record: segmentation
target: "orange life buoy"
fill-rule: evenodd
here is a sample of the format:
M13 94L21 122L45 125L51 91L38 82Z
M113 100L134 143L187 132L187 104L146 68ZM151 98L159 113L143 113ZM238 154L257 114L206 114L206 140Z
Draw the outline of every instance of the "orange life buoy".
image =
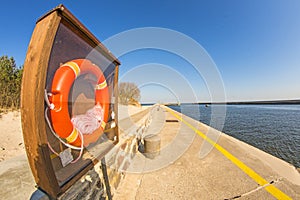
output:
M102 72L100 68L87 59L77 59L68 62L60 66L55 73L52 84L50 101L55 107L50 111L52 124L54 130L60 137L65 139L70 144L79 147L81 146L81 139L79 135L78 131L73 125L71 121L68 106L69 96L70 90L76 78L80 75L89 74L93 74L96 78L98 80L95 89L95 105L102 107L103 111L103 119L99 130L95 131L91 134L83 135L84 141L84 146L87 146L89 143L94 142L98 139L103 132L108 119L109 105L109 93L105 77Z

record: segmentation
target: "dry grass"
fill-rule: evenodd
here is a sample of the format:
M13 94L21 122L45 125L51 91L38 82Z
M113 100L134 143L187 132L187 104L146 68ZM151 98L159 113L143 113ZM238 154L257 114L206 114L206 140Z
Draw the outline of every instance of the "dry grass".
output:
M14 117L18 117L20 114L20 109L10 108L0 108L0 119L1 119L4 117L2 116L10 112L14 112Z

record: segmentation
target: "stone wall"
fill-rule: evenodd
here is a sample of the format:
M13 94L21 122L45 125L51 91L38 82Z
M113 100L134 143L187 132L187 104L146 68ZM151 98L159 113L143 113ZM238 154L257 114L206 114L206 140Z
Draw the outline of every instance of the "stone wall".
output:
M137 122L135 124L131 129L126 131L121 134L119 144L114 147L108 154L106 157L107 159L108 172L112 195L113 195L122 180L126 175L126 171L130 165L139 148L140 141L150 124L152 119L151 111L150 109L149 113Z
M102 174L101 170L100 165L97 165L78 181L68 190L57 199L63 200L76 199L86 200L91 199L105 199L107 195L105 188Z

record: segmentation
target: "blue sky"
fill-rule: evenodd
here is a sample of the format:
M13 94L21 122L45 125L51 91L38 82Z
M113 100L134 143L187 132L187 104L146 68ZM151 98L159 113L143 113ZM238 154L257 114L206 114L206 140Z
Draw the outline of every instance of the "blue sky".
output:
M0 55L14 56L18 66L23 64L29 42L36 20L46 12L62 2L99 40L104 41L116 34L133 28L152 27L161 27L177 31L191 38L200 44L210 56L219 71L223 81L227 100L300 99L300 11L300 1L294 0L281 1L277 0L266 0L260 1L256 0L200 1L173 1L169 0L137 1L60 1L50 0L20 1L13 0L1 2L0 20L2 27L0 41ZM134 51L120 57L122 63L120 73L121 80L136 82L140 85L142 93L142 101L146 102L153 101L174 101L178 98L183 101L210 101L212 91L209 91L205 78L196 73L190 63L180 57L164 51L147 49L148 50ZM178 71L194 92L194 96L189 94L185 94L185 88L178 83L179 93L175 94L159 86L158 80L154 80L155 84L147 84L140 82L145 79L142 71L134 76L127 76L129 71L139 66L152 68L148 63L153 63L153 71L147 73L147 77L157 77L155 66L161 66L174 72L174 77L167 74L160 79L169 79L170 83L174 80Z

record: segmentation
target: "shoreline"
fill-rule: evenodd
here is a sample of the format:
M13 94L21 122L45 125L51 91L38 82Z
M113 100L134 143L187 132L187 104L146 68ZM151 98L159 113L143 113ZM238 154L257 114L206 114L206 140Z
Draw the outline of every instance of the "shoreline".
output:
M299 127L299 125L292 120L291 122L287 121L286 118L280 117L281 112L288 113L284 116L295 118L292 112L298 112L300 108L297 104L295 108L291 106L285 107L285 105L279 105L272 107L261 104L261 107L257 107L254 105L234 105L226 107L226 119L221 131L232 137L244 142L250 145L287 162L295 167L300 173L300 158L297 152L299 149L292 141L299 141L299 137L295 136ZM185 112L189 116L196 120L209 126L211 121L210 117L211 108L206 108L195 105L194 106L190 104L188 108L197 108L202 114L201 118L197 120L197 112ZM273 117L277 121L279 128L276 128L272 121L265 117L263 118L267 121L262 120L262 121L255 120L256 116L260 117L265 116ZM182 107L174 106L170 108L184 112ZM285 138L289 142L281 143L280 140ZM286 127L288 130L283 130L282 127ZM276 137L276 140L271 140L272 137ZM258 114L251 115L255 112ZM240 114L238 118L236 114ZM245 108L245 111L241 110ZM289 151L290 146L291 150Z
M191 145L184 154L175 161L163 168L156 171L135 175L126 172L125 178L121 180L120 186L116 192L116 197L127 195L138 197L147 197L153 190L157 191L157 195L166 199L174 195L193 195L182 191L188 190L189 192L196 191L198 195L209 195L205 197L229 197L235 194L239 194L250 190L257 186L253 181L237 168L228 160L214 149L205 158L199 159L198 153L200 148L199 144L203 142L200 136L196 135ZM296 197L300 196L296 189L291 193L290 188L299 188L300 184L300 175L294 167L285 161L264 152L233 137L221 132L218 143L224 147L230 152L247 165L256 171L270 182L275 181L273 185L278 187L289 195ZM9 179L13 183L21 179L28 184L28 190L24 188L27 191L22 191L25 195L30 195L34 186L30 169L26 167L26 173L21 171L21 165L28 166L27 160L25 155L20 155L6 160L0 163L0 167L4 173L0 174L4 182ZM162 144L168 145L174 136L170 133L176 133L177 128L182 127L183 134L191 134L193 131L181 123L165 123L161 134ZM157 126L157 124L167 119L172 120L173 118L170 113L164 111L162 106L163 109L154 109L155 116L160 118L153 119L150 130ZM204 134L209 130L217 131L206 125L183 114L182 118L194 126ZM10 196L17 191L4 187L3 191L9 192L6 195ZM269 194L263 189L256 192L256 195L268 196ZM215 189L218 193L213 193L203 190L205 188ZM18 170L18 174L12 173L8 176L5 172ZM135 190L126 186L128 180L131 187L139 187ZM132 112L134 115L139 113L138 111L147 109L138 109ZM132 181L138 181L140 185L134 185ZM237 182L241 182L243 186L239 185L233 186ZM199 184L204 184L203 188L199 188ZM255 199L254 196L249 195L250 199ZM11 126L14 124L5 122ZM174 111L179 115L182 113ZM195 184L190 185L191 181ZM15 119L16 124L19 121ZM177 181L180 176L180 182ZM156 178L158 177L166 177L164 178ZM137 155L139 158L139 151ZM146 162L153 162L148 160ZM203 198L204 196L197 196ZM195 177L201 177L200 179Z
M214 130L218 132L225 138L233 142L239 147L244 150L248 152L247 153L251 154L263 162L275 171L280 175L286 178L294 183L298 185L300 185L300 178L299 180L300 174L300 168L298 168L290 163L284 160L266 152L258 148L238 139L223 132L222 132L215 129ZM213 129L213 128L201 122L201 126L205 126L210 129ZM299 177L296 180L295 177Z
M176 103L170 103L162 104L166 106L175 105L197 105L300 105L300 99L294 99L292 100L268 100L242 101L238 101L220 102L194 102ZM154 103L146 103L144 104L140 104L143 105L154 105Z
M205 124L200 121L193 119L193 118L176 111L172 109L173 111L178 113L196 123L206 132L209 130L213 130L213 132L216 132L220 134L220 137L216 142L218 144L220 139L222 139L221 137L223 137L233 142L239 147L248 153L251 154L266 164L275 171L282 176L287 178L288 180L292 180L292 182L298 185L300 185L300 168L298 168L290 163L282 159L272 155L262 150L247 143L227 134L221 131L215 129ZM289 169L291 170L293 171L289 171Z
M161 109L153 109L152 115L152 121L148 130L145 134L157 134L161 139L161 147L160 154L153 159L146 159L140 151L133 157L128 171L125 171L125 177L120 184L115 194L116 199L136 199L154 197L158 199L172 199L176 198L181 199L232 199L237 196L249 199L268 199L272 197L283 199L289 197L297 200L300 196L300 175L294 166L280 159L258 149L239 140L214 129L192 118L173 110L170 113L165 106L161 106ZM215 146L203 156L201 151L207 137L214 138L214 134L221 134ZM175 156L182 150L187 142L189 145L179 157ZM158 133L153 127L157 127L163 124ZM189 137L195 134L194 139L189 143ZM177 159L166 161L170 156Z

